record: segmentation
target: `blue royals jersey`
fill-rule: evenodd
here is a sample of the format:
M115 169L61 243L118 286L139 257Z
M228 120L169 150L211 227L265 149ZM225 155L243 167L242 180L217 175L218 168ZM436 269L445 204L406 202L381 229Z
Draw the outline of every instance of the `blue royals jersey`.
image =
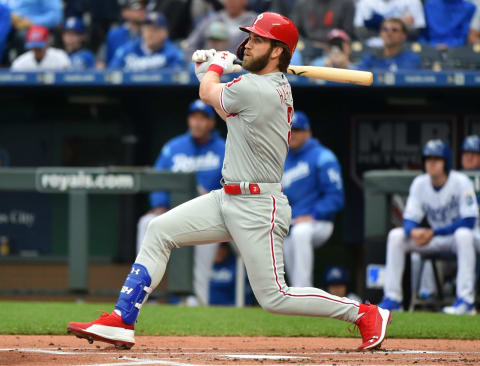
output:
M139 39L140 37L129 30L126 24L110 29L107 35L106 44L106 64L109 65L113 58L118 48L122 46L131 41Z
M132 71L157 70L168 67L183 66L184 62L184 55L181 49L169 40L165 40L163 47L157 51L151 52L146 48L140 39L128 43L118 49L109 65L110 68L123 68Z
M341 168L335 155L328 149L322 145L315 138L310 138L305 144L296 151L290 150L286 158L284 173L282 180L282 186L292 208L292 218L303 215L311 215L318 220L322 220L333 221L336 212L343 208L344 202L344 198L343 183L341 173Z
M82 70L95 68L95 57L93 53L87 49L83 49L77 51L70 54L69 55L70 60L72 65L72 69L77 70Z
M360 70L381 70L395 72L399 70L413 70L421 68L421 61L419 56L414 52L409 50L405 50L394 57L390 58L377 57L371 54L364 56L360 62L357 68Z
M210 140L207 143L200 145L195 142L189 132L188 132L167 142L156 161L154 167L158 170L167 170L175 172L196 172L198 190L200 194L206 193L212 190L221 188L220 181L222 177L221 172L225 151L225 140L219 136L217 132L212 132ZM169 194L166 192L153 192L150 196L150 202L152 207L169 207Z

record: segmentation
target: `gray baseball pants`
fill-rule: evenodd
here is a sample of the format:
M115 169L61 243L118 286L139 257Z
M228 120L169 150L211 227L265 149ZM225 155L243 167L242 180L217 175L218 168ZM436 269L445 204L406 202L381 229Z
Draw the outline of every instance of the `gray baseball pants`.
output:
M146 235L136 262L146 267L152 279L151 287L155 288L161 281L172 249L188 245L197 245L215 242L234 241L245 264L251 286L259 304L266 310L273 313L327 317L353 322L357 319L359 303L350 299L333 296L322 290L311 287L288 287L285 282L282 243L288 233L291 216L291 209L286 196L282 193L280 184L259 184L261 194L249 194L248 183L242 183L244 195L227 195L223 189L213 191L185 203L157 217L149 224Z

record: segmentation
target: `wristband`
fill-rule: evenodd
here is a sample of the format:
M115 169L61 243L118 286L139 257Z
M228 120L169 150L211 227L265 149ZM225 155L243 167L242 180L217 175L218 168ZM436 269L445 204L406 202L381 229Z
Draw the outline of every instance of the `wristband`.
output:
M218 65L214 64L213 64L209 66L208 71L212 71L217 73L221 77L224 71L222 67Z

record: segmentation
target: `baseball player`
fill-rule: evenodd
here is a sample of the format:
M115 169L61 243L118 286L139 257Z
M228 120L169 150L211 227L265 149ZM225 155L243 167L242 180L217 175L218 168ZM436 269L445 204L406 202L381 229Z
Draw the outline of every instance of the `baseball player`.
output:
M225 141L213 129L215 125L215 113L212 107L199 100L191 102L189 108L188 123L189 131L167 142L161 152L154 165L156 170L167 170L175 172L196 172L198 186L197 190L199 195L205 194L212 190L220 188L221 172L225 150ZM208 291L210 275L218 246L218 243L194 247L194 259L193 284L195 296L187 298L187 305L207 305L209 297ZM165 192L151 192L150 197L151 210L139 219L137 231L137 253L139 253L148 225L155 217L166 212L170 207L169 193Z
M378 347L383 341L391 314L388 310L331 295L319 289L289 287L285 284L282 245L290 226L291 210L287 198L282 192L281 181L290 138L291 120L293 113L293 99L290 85L284 74L297 44L298 34L296 26L285 16L269 12L258 15L251 26L240 27L249 35L240 45L237 53L248 73L228 83L220 83L221 74L235 72L234 62L237 56L227 51L216 52L196 51L196 59L205 61L196 66L197 77L201 80L199 94L204 102L213 106L226 123L228 131L222 175L223 188L198 197L181 205L154 219L149 226L139 254L122 288L114 311L88 323L69 323L67 330L79 337L109 342L119 347L128 348L134 345L134 325L140 309L151 291L157 286L163 277L171 250L177 247L215 242L233 241L244 261L252 289L260 305L266 310L274 313L330 317L357 324L362 335L361 350Z
M288 276L290 285L296 287L313 287L312 277L314 260L314 248L318 248L328 240L333 232L335 214L344 206L344 196L341 169L337 159L331 150L325 147L316 139L312 135L308 118L303 112L295 111L292 120L292 129L290 145L290 150L286 157L284 174L282 180L282 186L292 208L292 221L290 231L284 242L284 257L286 272Z
M457 298L454 304L443 309L448 314L475 314L474 301L475 263L474 234L473 230L478 216L478 206L472 182L465 174L451 170L451 152L449 146L441 140L429 140L424 147L422 153L426 173L415 178L411 186L403 218L403 227L392 229L388 235L386 261L386 275L384 287L384 298L378 306L391 310L402 310L402 291L401 284L405 261L405 254L412 251L424 253L430 253L450 251L456 253L458 266L457 277ZM425 216L431 228L423 228L419 225Z
M465 138L462 144L462 150L461 161L462 169L468 171L476 171L480 170L480 137L476 135L472 135ZM421 274L416 273L413 270L412 275L421 275L421 278L419 291L420 297L427 299L434 295L435 291L435 282L432 264L429 260L424 265L423 270ZM412 253L411 262L412 260L412 268L419 271L421 258L417 253ZM474 231L474 242L478 252L480 252L480 231L477 224ZM480 197L477 197L477 202L479 202Z
M65 20L63 27L62 38L65 49L69 56L72 65L72 69L79 70L91 69L95 67L95 57L92 52L84 47L84 43L86 38L86 31L85 26L81 18L77 17L70 17Z

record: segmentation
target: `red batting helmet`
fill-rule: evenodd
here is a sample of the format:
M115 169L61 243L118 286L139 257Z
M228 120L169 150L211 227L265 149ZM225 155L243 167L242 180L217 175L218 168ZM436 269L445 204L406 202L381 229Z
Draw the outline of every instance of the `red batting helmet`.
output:
M258 15L251 26L240 27L240 30L250 33L250 32L262 37L279 41L287 45L290 51L290 54L293 55L295 49L298 41L299 35L297 28L293 22L290 19L283 15L271 12L265 12ZM245 39L240 45L237 51L237 56L242 60L245 46L249 39Z

